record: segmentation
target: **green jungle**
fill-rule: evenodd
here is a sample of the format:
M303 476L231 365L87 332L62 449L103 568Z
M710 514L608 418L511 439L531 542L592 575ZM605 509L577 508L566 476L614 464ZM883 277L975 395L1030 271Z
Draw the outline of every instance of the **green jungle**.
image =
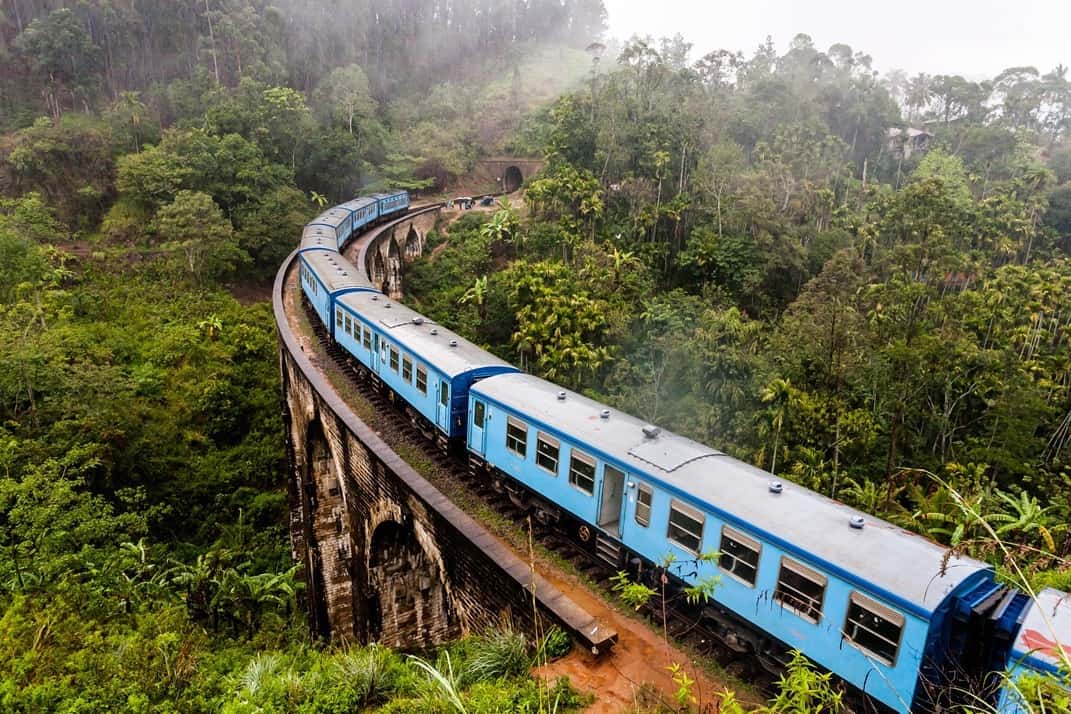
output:
M569 648L555 636L534 644L509 629L473 635L439 652L412 654L315 642L307 631L298 568L291 562L276 336L267 286L320 207L386 187L407 188L418 203L462 183L480 157L501 153L547 160L518 195L440 228L405 278L408 303L524 368L981 559L1018 587L1071 589L1071 82L1066 68L1013 67L990 79L873 71L871 56L840 43L823 51L801 34L781 54L770 41L749 54L718 50L695 60L683 37L599 44L607 18L601 0L306 1L9 0L0 11L0 710L16 712L130 712L581 711L591 699L568 684L532 677L531 667ZM768 712L836 711L840 701L826 679L799 661ZM1041 682L1034 701L1038 711L1071 710L1067 692ZM652 711L689 711L689 692ZM744 711L727 692L721 711ZM442 7L465 22L441 22Z

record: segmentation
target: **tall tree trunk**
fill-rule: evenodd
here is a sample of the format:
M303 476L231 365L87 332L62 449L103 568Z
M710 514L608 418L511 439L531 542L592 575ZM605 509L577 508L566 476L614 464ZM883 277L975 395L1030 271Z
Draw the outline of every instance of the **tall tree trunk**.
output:
M210 15L208 0L205 0L205 14L209 30L212 56L213 62L215 81L218 86L220 83L220 77L216 47L214 36L214 31Z

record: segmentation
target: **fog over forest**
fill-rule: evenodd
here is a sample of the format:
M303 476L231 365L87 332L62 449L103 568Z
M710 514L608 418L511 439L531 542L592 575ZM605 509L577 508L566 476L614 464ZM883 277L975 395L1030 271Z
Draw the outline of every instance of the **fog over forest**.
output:
M1067 9L1028 0L1018 7L1037 33L1013 31L1016 6L905 3L878 10L837 1L799 19L780 2L636 4L579 0L7 0L0 8L0 543L0 708L16 711L532 711L581 711L597 693L531 676L548 647L510 629L480 633L425 655L444 678L383 647L327 646L309 633L303 574L290 555L290 469L279 402L278 342L268 287L310 220L328 207L373 191L405 189L415 204L498 190L481 160L505 154L539 166L516 193L472 210L444 209L422 255L404 266L404 302L507 362L773 474L990 565L1002 584L1071 591L1071 79L1063 59ZM836 708L838 689L798 659L769 712ZM1030 692L1034 712L1068 701L1056 678L1041 678ZM491 516L486 524L502 541L528 544L514 520ZM733 714L744 709L718 690L704 693ZM691 692L667 689L658 696L687 708ZM726 677L755 706L765 697ZM649 658L664 680L674 663Z

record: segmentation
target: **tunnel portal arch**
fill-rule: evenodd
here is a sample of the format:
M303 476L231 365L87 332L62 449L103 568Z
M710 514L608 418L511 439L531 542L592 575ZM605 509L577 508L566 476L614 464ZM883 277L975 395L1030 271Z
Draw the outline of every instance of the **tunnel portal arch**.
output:
M511 193L518 190L523 183L524 178L520 168L515 165L510 165L505 170L503 178L503 189L505 193Z

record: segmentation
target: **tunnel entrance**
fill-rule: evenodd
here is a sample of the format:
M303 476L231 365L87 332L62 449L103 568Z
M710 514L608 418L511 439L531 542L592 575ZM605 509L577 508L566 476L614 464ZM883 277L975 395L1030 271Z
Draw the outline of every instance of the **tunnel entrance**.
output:
M523 182L523 175L520 169L516 166L511 165L506 170L503 179L503 190L507 193L511 193L518 190L521 186Z

